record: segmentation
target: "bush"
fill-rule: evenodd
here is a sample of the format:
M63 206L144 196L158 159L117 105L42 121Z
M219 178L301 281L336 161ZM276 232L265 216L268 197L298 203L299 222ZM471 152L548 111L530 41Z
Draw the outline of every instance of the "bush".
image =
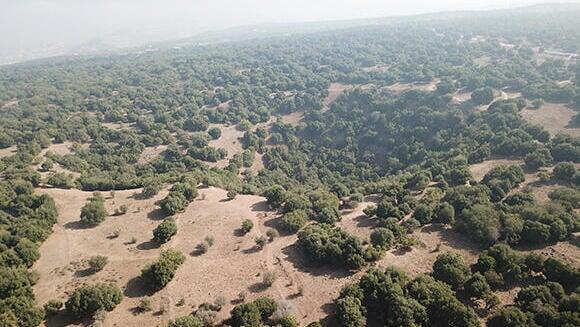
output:
M275 238L276 238L280 235L279 234L275 229L269 229L268 231L267 229L266 235L268 238L269 242L273 242Z
M169 321L168 327L205 327L204 323L203 322L200 318L194 316L188 315L190 316L186 316L178 318L170 322Z
M182 211L187 207L188 203L187 199L181 194L177 193L169 193L167 197L160 201L160 206L163 212L167 215L174 215Z
M148 312L153 310L153 308L151 300L148 298L144 298L142 299L141 299L138 305L138 307L139 311L144 312Z
M141 192L141 196L144 198L151 198L158 194L162 188L162 184L156 181L152 181L147 183L146 183L142 191Z
M577 170L573 162L562 162L557 164L554 168L553 172L555 177L563 181L572 181L573 178L577 172Z
M227 199L231 201L231 200L235 199L236 195L237 197L237 192L233 190L231 190L227 192Z
M217 128L218 127L213 127L208 130L208 134L209 134L211 138L215 140L220 138L222 133L221 134L221 129Z
M392 246L395 240L395 236L394 236L393 232L386 228L379 227L374 230L373 231L370 236L370 239L373 246L381 248L387 250Z
M298 231L306 224L308 216L307 212L304 210L293 210L295 211L288 212L284 214L281 220L281 225L283 229L291 233L294 233Z
M117 286L110 284L105 284L101 283L96 285L83 286L74 291L73 293L66 302L66 309L79 318L86 318L90 317L100 310L111 311L121 302L123 295L121 291Z
M52 299L54 300L50 300L43 306L45 314L47 317L52 316L56 314L62 309L64 305L62 301L60 300L56 300Z
M493 101L494 97L494 90L488 87L483 87L485 88L480 88L475 90L471 95L471 99L474 104L479 105L486 105Z
M180 252L173 250L168 250L163 252L162 252L158 261L145 267L142 271L141 277L152 290L156 291L165 287L173 278L180 265L185 261L185 257Z
M81 212L80 219L83 224L89 226L95 226L99 224L106 219L107 213L104 204L104 199L100 196L94 196L88 199L90 200L82 207Z
M254 226L253 222L249 219L244 219L241 226L241 231L245 234L249 233L252 230Z
M265 271L262 276L262 282L265 286L269 287L273 285L277 278L277 274L273 271Z
M127 213L129 208L128 207L128 206L124 204L117 208L115 210L114 215L116 216L123 215Z
M177 232L177 226L174 219L170 218L164 220L161 224L156 227L153 232L153 239L158 243L162 244L168 242Z
M326 263L330 263L356 269L361 267L365 263L364 256L364 250L359 239L345 232L339 228L335 228L325 224L315 224L305 227L298 235L298 245L305 253L309 260L317 264Z
M463 258L459 254L451 253L445 253L437 256L437 258L433 265L433 272L432 274L435 279L442 281L452 286L453 289L460 289L470 276L470 269L464 262Z
M256 237L255 242L258 249L263 249L266 244L267 244L267 241L266 237L262 236Z
M108 258L106 256L102 256L98 255L99 256L94 256L92 257L88 260L89 268L92 272L96 272L100 271L105 267L108 262Z

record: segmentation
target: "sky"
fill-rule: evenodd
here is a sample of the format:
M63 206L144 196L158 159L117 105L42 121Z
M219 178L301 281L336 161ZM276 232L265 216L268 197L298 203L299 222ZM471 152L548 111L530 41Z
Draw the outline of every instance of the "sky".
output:
M404 15L443 11L492 9L514 7L546 2L541 0L486 0L470 1L448 0L406 0L400 1L378 0L0 0L0 62L19 61L33 57L46 56L73 51L78 45L99 41L119 47L140 45L144 43L188 37L205 31L223 29L236 26L263 23L314 21ZM558 1L563 2L580 2L576 1Z

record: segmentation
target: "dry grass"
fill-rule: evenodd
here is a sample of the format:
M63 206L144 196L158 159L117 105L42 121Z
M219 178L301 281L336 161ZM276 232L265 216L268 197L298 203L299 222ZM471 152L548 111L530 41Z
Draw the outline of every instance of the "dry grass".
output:
M167 149L167 145L158 145L160 146L152 147L146 147L141 154L139 158L138 163L142 164L150 162L164 151Z
M437 85L440 81L439 79L435 79L428 83L396 83L391 85L384 88L396 93L400 93L411 90L415 90L427 92L431 92L436 91Z
M532 109L525 109L521 111L521 116L530 123L537 124L542 126L553 135L560 133L567 134L577 137L580 137L580 128L573 128L569 127L569 122L576 113L573 109L569 108L564 104L547 103L541 108L536 110Z
M469 169L472 175L475 180L480 181L485 175L488 172L492 169L499 166L519 165L523 165L523 160L519 159L493 159L491 160L487 160L480 163L470 165Z
M40 274L40 280L33 288L40 304L55 298L65 299L74 289L83 284L104 281L116 283L124 290L126 296L121 304L106 316L105 326L141 326L164 325L171 319L188 314L199 304L212 301L221 296L229 301L217 315L217 320L226 319L240 292L246 292L248 301L264 294L290 303L301 325L326 317L330 312L330 304L337 296L342 286L358 279L364 270L354 274L328 267L313 267L307 263L295 245L297 235L282 235L260 250L256 249L254 239L276 225L279 218L276 213L269 211L264 199L258 196L238 195L233 201L225 201L226 191L214 188L200 189L200 197L182 213L177 215L178 234L160 248L151 242L152 231L160 222L161 217L154 202L166 196L166 189L151 200L137 200L132 196L135 191L117 191L113 199L106 193L106 207L111 212L122 204L130 205L127 215L109 218L96 228L84 229L77 225L80 209L91 193L74 190L43 189L38 191L54 196L60 216L52 235L41 247L41 257L34 267ZM442 227L430 226L416 232L415 237L426 245L405 253L392 250L377 264L383 267L394 265L413 274L429 271L437 254L431 252L440 242L442 251L451 250L461 253L471 263L477 254L474 246L459 235ZM152 295L145 292L138 278L143 267L158 257L160 251L169 248L177 249L186 254L186 261L166 288ZM345 214L343 227L361 236L368 235L372 227L354 219L366 205L362 204L355 210ZM103 271L90 275L85 273L83 261L95 255L108 256L109 262ZM195 247L209 235L214 236L214 244L203 256L195 255ZM141 300L147 297L151 300L154 311L138 314L133 313ZM271 287L263 287L262 280L263 271L273 271L278 277ZM252 219L255 228L242 237L238 229L244 219ZM63 316L57 316L51 324L63 320ZM130 245L131 238L136 238L136 243ZM163 305L165 312L157 312ZM185 305L176 305L184 299ZM118 231L119 237L113 237Z
M0 150L0 158L2 158L14 155L17 151L17 147L16 145L1 149Z
M217 127L221 129L221 135L219 139L215 140L210 140L209 145L215 148L222 148L226 150L227 154L226 158L219 161L215 163L208 163L209 166L222 168L226 167L230 159L236 154L243 151L242 145L240 140L243 136L244 132L238 130L235 125L228 126L221 124L211 124L209 128Z

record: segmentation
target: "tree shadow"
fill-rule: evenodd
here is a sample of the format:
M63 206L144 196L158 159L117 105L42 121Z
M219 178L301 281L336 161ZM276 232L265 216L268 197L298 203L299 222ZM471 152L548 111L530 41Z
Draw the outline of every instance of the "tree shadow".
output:
M248 290L253 293L259 293L264 291L269 288L268 287L268 286L261 282L257 282L248 287Z
M155 221L162 220L166 218L167 216L160 207L147 213L147 218Z
M63 225L66 229L81 230L89 229L94 227L96 226L87 225L83 223L81 222L83 221L77 220L79 221L75 221L69 222Z
M264 248L256 245L255 245L251 247L246 249L242 250L242 253L246 254L250 254L260 252Z
M87 269L83 269L75 271L74 276L80 278L87 277L96 273L97 272L90 268L85 268Z
M233 231L233 235L237 237L242 237L246 235L247 234L242 228L238 228Z
M136 246L137 249L140 250L150 250L155 249L160 247L160 245L159 243L154 241L155 240L150 240L141 243Z
M61 327L70 326L81 323L85 326L89 326L92 321L86 320L87 321L82 321L72 315L65 310L60 310L57 314L53 315L47 317L44 323L46 327Z
M364 228L376 227L377 223L377 220L375 219L370 218L367 216L363 214L352 219L357 223L357 227Z
M301 252L297 244L292 244L282 248L282 253L286 255L287 261L291 263L294 267L296 269L302 272L307 273L313 276L324 276L330 279L339 279L348 277L352 275L354 272L344 268L324 264L318 265L308 260Z
M135 298L152 295L154 293L146 284L141 277L134 277L128 281L125 289L123 293L127 297L131 298Z
M262 202L258 202L251 205L251 211L254 212L264 212L271 211L269 206L267 202L265 201L260 201Z
M446 225L442 224L429 224L431 225L426 225L421 228L419 232L432 233L440 233L440 239L442 244L453 249L460 249L468 252L473 255L478 256L485 248L485 247L471 239L466 235L453 230Z

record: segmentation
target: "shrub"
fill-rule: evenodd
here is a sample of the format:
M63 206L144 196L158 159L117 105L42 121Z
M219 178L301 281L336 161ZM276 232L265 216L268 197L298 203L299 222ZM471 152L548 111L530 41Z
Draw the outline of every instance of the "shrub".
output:
M451 253L445 253L437 256L437 258L433 265L433 277L452 286L453 289L460 289L470 276L471 273L469 267L464 262L463 258L459 254Z
M269 242L273 242L275 238L279 236L279 233L274 229L269 229L268 231L267 229L266 235L268 238Z
M255 241L257 248L262 249L267 243L267 238L262 235L255 238Z
M252 230L254 226L253 222L249 219L244 219L241 226L241 231L245 234L249 233Z
M162 188L162 184L156 181L152 181L147 183L146 183L142 191L141 192L141 196L144 198L151 198L158 194Z
M374 230L373 231L370 236L371 243L376 247L384 249L389 249L393 244L395 240L395 236L394 236L393 232L386 228L379 227Z
M145 298L141 299L138 305L138 310L142 312L148 312L153 310L153 308L151 300L148 298Z
M213 127L208 130L208 134L209 134L211 138L215 140L220 138L221 136L221 129L217 128L218 127Z
M168 242L177 232L177 226L174 219L171 218L164 220L161 224L157 226L153 232L153 239L158 243L162 244Z
M185 261L185 257L180 252L173 250L169 250L162 252L158 261L149 265L142 270L141 276L148 286L155 291L159 290L166 286L173 278L180 265Z
M86 318L93 315L100 310L112 311L121 301L123 297L121 290L117 286L110 284L105 284L102 283L93 285L83 286L75 290L66 303L66 309L79 318Z
M104 204L104 199L100 196L94 196L88 199L90 200L82 207L80 219L83 224L89 226L95 226L101 223L106 218L107 214Z
M170 322L169 321L168 327L205 327L204 323L203 322L200 318L194 316L188 315L190 316L186 316L178 318Z
M306 223L308 215L305 210L293 210L295 211L288 212L284 214L281 220L281 225L283 229L291 233L294 233L300 230Z
M573 162L559 162L554 168L553 172L555 177L563 181L571 181L577 172L577 170Z
M108 258L105 256L99 256L101 255L90 257L88 261L89 267L92 272L96 272L100 271L105 267L108 262Z
M277 274L273 271L265 271L262 276L262 282L265 286L269 287L273 285L277 278Z
M123 215L127 213L129 208L128 207L128 206L124 204L117 208L116 208L114 213L115 215L116 216Z
M488 87L483 87L485 88L480 88L475 90L471 95L471 101L477 105L486 105L490 103L494 98L494 90Z
M306 227L298 233L298 245L305 253L309 260L318 264L326 263L330 263L350 268L359 268L365 263L364 256L364 250L359 239L347 233L340 229L324 224L314 224Z
M231 200L235 199L236 195L237 197L237 192L233 190L231 190L227 192L227 199L231 201Z
M50 300L43 306L45 313L46 317L52 316L56 314L62 309L64 305L62 301L53 299L54 300Z

